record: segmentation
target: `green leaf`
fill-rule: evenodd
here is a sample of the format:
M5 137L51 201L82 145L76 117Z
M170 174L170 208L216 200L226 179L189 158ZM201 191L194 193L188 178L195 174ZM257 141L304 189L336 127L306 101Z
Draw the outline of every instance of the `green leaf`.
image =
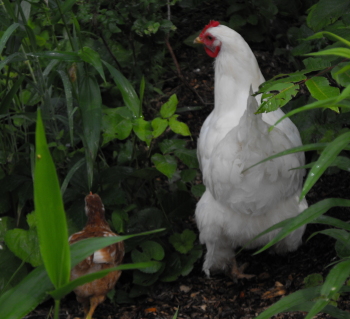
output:
M85 158L82 158L78 161L77 161L69 171L66 176L61 186L61 195L63 196L70 181L73 176L79 169L84 163L85 162L86 162Z
M311 94L316 100L323 100L335 97L339 95L340 93L339 88L333 87L330 86L328 80L324 77L317 76L311 78L307 81L305 83Z
M133 123L130 116L130 119L126 116L120 114L124 111L119 109L125 109L130 110L127 108L120 108L113 109L104 109L103 112L102 122L103 140L103 145L115 139L123 140L129 137L131 133L133 127Z
M108 63L104 61L102 61L108 69L112 76L115 82L123 97L124 102L127 107L129 108L135 118L139 118L141 115L140 101L134 89L129 81L116 69Z
M47 145L40 109L38 109L38 113L36 129L36 159L35 163L34 196L35 210L37 221L37 227L41 253L45 267L52 282L56 288L60 287L69 282L70 274L70 262L67 225L60 189L55 167Z
M315 52L307 54L305 55L312 56L324 56L333 55L346 58L349 59L350 57L350 49L342 48L334 48L326 50L323 51Z
M260 106L256 112L256 114L261 113L274 111L288 103L298 92L299 88L299 84L289 83L277 83L270 87L269 86L269 91L279 91L279 93L271 95L272 94L263 94L262 99L263 101ZM266 100L265 102L265 98L269 98Z
M175 112L178 104L178 100L176 94L173 94L166 103L165 103L161 106L160 113L161 117L164 119L170 118Z
M53 51L52 51L47 51L43 52L35 52L27 53L27 56L32 57L40 58L44 58L65 61L77 62L81 62L82 60L78 54L74 52Z
M196 238L196 234L192 231L188 229L185 229L181 234L179 233L175 233L169 237L169 241L177 251L183 254L185 254L189 252L193 247L194 242Z
M151 125L153 130L153 138L157 138L159 136L165 131L168 126L168 121L167 119L163 119L159 117L156 118L151 121Z
M186 141L185 140L177 139L164 139L163 141L159 143L159 147L162 153L165 154L173 152L178 149L185 149L186 143Z
M270 307L258 316L256 319L269 319L274 315L286 311L291 307L298 305L306 301L317 297L321 289L320 287L310 287L312 288L303 289L295 292L281 299L275 303Z
M25 79L25 75L23 75L18 78L18 79L13 85L9 92L8 92L4 98L2 98L2 101L0 105L0 115L5 114L7 114L11 103L23 81Z
M155 165L157 169L158 170L165 175L170 179L174 174L176 172L177 164L175 157L170 155L162 155L158 153L155 153L151 158L151 160Z
M9 27L8 27L6 31L3 34L0 41L0 55L1 55L4 48L9 38L12 34L17 28L20 24L18 23L14 23Z
M42 259L40 253L38 235L36 229L36 222L31 222L31 220L34 216L33 212L32 214L27 214L27 221L30 227L29 230L20 229L16 228L17 229L8 230L5 236L5 242L9 249L18 257L26 262L30 263L34 268L42 264Z
M180 134L184 136L190 136L191 134L187 124L184 123L177 120L177 117L180 115L174 115L170 117L169 122L169 126L173 132L177 133L175 134Z
M183 169L185 170L181 170L180 177L181 175L181 180L185 182L191 182L196 178L197 174L197 170L195 169Z
M81 81L79 91L79 107L83 121L83 140L85 149L88 178L88 188L91 189L93 178L93 169L99 146L100 135L102 116L102 101L99 86L95 78L86 75Z
M199 165L197 155L197 150L195 149L176 149L174 153L180 160L190 168L199 168Z
M145 142L146 142L147 146L150 146L151 141L153 136L152 133L152 128L150 123L142 118L138 118L133 121L133 130L139 139Z
M27 270L25 266L23 261L18 258L9 250L4 247L0 250L0 296L8 290L19 283L27 274Z
M74 120L73 116L75 111L74 112L73 105L73 92L72 85L68 77L67 73L62 70L58 70L57 72L58 72L62 80L62 81L64 88L67 107L68 119L68 123L70 139L71 146L75 145L74 144L73 135L74 123L73 119Z
M107 82L106 81L104 73L103 68L99 54L95 51L88 47L83 47L81 51L80 49L78 52L79 57L84 61L92 65L97 71L105 82Z
M252 241L273 230L278 228L283 227L280 232L276 235L274 239L272 240L266 245L255 253L255 255L267 249L279 241L284 238L293 231L306 224L311 222L321 215L328 211L330 208L338 206L341 207L350 207L350 200L331 198L321 201L309 207L301 213L294 218L288 219L269 228L255 237Z
M145 241L147 242L142 242L138 247L142 250L141 251L137 248L133 249L131 253L132 261L137 263L141 262L152 261L152 260L159 261L163 260L165 253L163 248L161 245L154 241ZM159 271L162 267L163 263L156 263L150 267L145 268L141 270L142 272L147 273L155 273Z
M322 152L320 156L309 172L300 195L300 199L304 198L308 192L324 172L334 161L340 152L349 144L350 136L350 131L337 137L333 142L329 143L326 147Z
M334 298L350 274L350 259L339 263L331 269L322 287L320 292L321 298L317 300L312 308L309 312L305 319L310 319L318 313L328 304L330 300Z
M202 184L198 184L200 185L194 185L191 187L191 191L194 196L199 198L200 197L203 195L206 189L206 187Z
M334 80L341 85L345 87L349 85L350 85L350 66L348 62L344 62L337 65L332 69L331 74Z
M305 289L306 288L307 288L319 286L323 283L323 276L321 274L315 273L313 274L311 274L304 278Z

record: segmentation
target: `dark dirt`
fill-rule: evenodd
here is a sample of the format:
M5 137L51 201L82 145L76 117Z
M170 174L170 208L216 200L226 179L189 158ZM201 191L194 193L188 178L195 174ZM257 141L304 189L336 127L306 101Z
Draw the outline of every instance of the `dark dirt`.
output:
M146 318L171 319L179 308L178 319L197 318L212 318L245 319L254 318L265 309L282 298L304 287L303 281L306 276L313 273L318 273L326 276L329 270L328 265L337 259L334 249L334 240L324 235L318 235L306 242L307 238L314 232L326 228L321 225L309 224L304 236L304 244L296 251L283 256L274 255L264 252L252 257L252 251L244 251L237 256L238 263L242 264L248 261L249 265L245 272L256 275L252 280L243 279L235 282L223 275L218 275L208 279L201 270L202 260L196 263L193 271L186 277L181 277L178 281L170 283L159 283L154 286L148 296L137 298L133 304L114 304L108 301L98 307L94 315L95 319L141 319ZM213 107L213 77L212 60L201 54L198 60L198 52L193 49L188 49L181 53L181 65L186 84L173 74L169 72L164 91L169 96L175 92L180 99L179 108L199 106L200 110L183 113L180 119L188 124L193 135L192 147L196 148L196 142L201 125ZM308 195L308 203L313 204L325 198L335 197L350 198L349 185L350 173L340 172L333 175L324 175L313 188ZM292 67L281 58L275 57L267 51L255 51L266 80L279 73L287 73ZM62 302L60 318L72 318L83 315L73 294L69 294ZM25 318L35 319L50 318L49 312L53 305L51 301L47 301ZM348 221L349 208L336 208L329 211L330 215ZM338 304L341 309L350 311L350 298L345 295L338 300ZM278 315L274 318L304 318L305 313L296 312ZM131 278L126 272L118 284L117 288L129 284ZM154 108L160 107L168 98L153 99ZM320 314L316 318L333 318L327 315ZM188 221L196 229L193 218Z

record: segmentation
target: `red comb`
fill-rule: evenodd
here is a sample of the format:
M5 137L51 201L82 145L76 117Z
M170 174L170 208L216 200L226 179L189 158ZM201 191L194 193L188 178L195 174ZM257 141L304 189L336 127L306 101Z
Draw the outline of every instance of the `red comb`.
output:
M217 21L211 20L208 25L206 25L200 34L199 37L200 38L202 37L208 28L215 27L219 26L221 24Z

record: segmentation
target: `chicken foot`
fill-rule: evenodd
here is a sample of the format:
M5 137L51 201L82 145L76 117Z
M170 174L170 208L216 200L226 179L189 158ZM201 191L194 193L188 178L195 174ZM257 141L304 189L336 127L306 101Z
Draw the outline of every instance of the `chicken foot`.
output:
M237 281L237 279L241 279L243 278L250 279L254 277L255 277L255 275L245 274L244 272L245 268L249 265L249 263L245 263L242 265L238 267L237 264L236 258L234 256L232 259L232 265L228 275L235 281Z

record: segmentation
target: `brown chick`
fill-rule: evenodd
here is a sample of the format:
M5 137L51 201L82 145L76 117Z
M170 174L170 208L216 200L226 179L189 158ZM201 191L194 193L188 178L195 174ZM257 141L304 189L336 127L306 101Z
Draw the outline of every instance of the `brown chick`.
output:
M118 236L110 228L105 219L105 211L104 206L99 195L91 193L85 197L85 211L88 218L85 228L81 231L70 236L68 244L72 244L86 238L97 237L105 237ZM121 274L121 271L113 271L104 277L77 287L74 291L78 302L82 304L85 316L85 319L91 319L96 307L105 300L107 293L113 289ZM124 242L120 242L106 247L94 252L93 254L82 261L73 268L71 272L71 280L73 280L87 274L114 267L120 265L123 259L124 253Z

